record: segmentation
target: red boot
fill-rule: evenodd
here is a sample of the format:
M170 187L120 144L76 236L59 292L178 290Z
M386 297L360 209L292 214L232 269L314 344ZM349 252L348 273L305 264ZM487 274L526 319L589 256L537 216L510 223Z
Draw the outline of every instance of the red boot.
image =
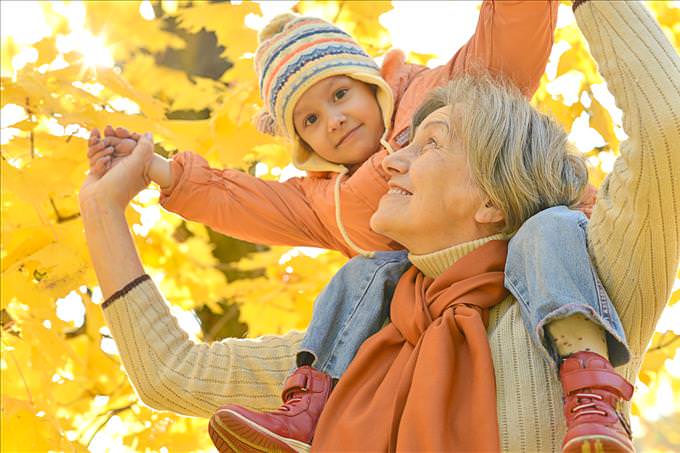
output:
M209 434L219 452L281 452L292 453L309 451L319 417L332 389L332 380L330 376L309 366L301 366L287 380L282 395L284 405L271 412L258 412L236 405L227 405L220 407L210 419Z
M564 399L564 411L567 424L567 430L562 447L563 453L599 452L606 453L633 453L632 435L630 427L620 411L621 399L630 400L634 390L631 384L615 372L609 361L597 353L582 351L571 355L563 361L560 370L560 379L562 384Z

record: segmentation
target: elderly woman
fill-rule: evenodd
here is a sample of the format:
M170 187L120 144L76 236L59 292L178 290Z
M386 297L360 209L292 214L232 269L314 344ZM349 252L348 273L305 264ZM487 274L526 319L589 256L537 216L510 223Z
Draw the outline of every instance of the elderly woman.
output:
M392 323L366 342L333 393L320 420L313 446L318 451L454 450L558 451L564 424L559 381L521 321L524 288L514 288L519 304L502 289L506 246L501 235L535 215L541 206L515 182L528 177L545 181L540 194L553 204L570 203L579 186L566 176L580 164L565 151L564 133L507 90L466 78L441 91L422 109L413 143L385 160L394 190L385 196L371 223L375 229L408 246L414 265L399 282L392 306ZM674 149L680 138L680 60L655 22L638 2L577 2L576 17L605 78L624 111L624 126L630 138L621 147L621 155L599 194L587 231L589 253L621 318L632 354L630 362L617 370L628 380L634 380L659 316L669 296L680 253L680 194L674 181L680 180L680 156ZM81 193L82 212L92 256L104 294L109 296L103 310L139 396L151 406L192 415L210 415L218 398L259 407L275 407L279 383L286 377L302 336L298 333L252 340L227 340L209 345L191 343L181 334L153 283L145 277L123 215L124 206L144 186L143 169L152 153L150 137L145 137L133 153L100 179L89 177ZM582 362L562 366L561 372L575 376L567 385L567 423L594 417L609 418L612 425L623 426L615 409L622 398L623 380L612 378L591 390L579 386ZM630 450L630 440L623 438L620 451ZM525 141L533 153L522 153Z

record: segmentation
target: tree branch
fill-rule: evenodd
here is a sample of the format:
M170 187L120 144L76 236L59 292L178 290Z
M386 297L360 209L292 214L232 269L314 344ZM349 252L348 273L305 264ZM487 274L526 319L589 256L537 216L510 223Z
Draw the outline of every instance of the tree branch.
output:
M102 429L103 429L113 416L114 416L131 408L135 403L131 403L127 405L117 408L110 410L105 420L96 428L94 432L91 436L86 445L86 448L90 448L89 447L94 438L98 433Z

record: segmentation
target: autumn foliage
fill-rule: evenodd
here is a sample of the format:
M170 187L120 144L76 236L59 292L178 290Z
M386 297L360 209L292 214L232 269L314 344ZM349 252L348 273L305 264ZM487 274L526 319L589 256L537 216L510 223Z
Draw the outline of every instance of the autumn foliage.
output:
M45 2L31 6L44 16L46 29L36 42L20 42L15 36L2 34L2 168L2 240L1 307L2 451L40 451L135 450L194 451L210 449L206 421L153 411L140 403L123 371L100 310L101 296L88 256L78 204L78 190L87 172L86 139L89 129L110 124L153 133L159 153L169 156L183 149L201 153L214 167L235 167L271 180L288 171L285 145L256 131L250 120L261 106L252 61L257 31L244 25L261 13L258 3L94 1L79 3ZM177 311L201 321L195 337L208 342L227 336L252 336L304 328L309 320L314 297L345 261L338 253L285 247L267 247L220 236L199 224L188 223L158 207L158 188L151 187L137 197L126 213L145 267ZM622 139L621 121L576 25L571 23L557 30L555 53L533 102L542 110L551 112L568 130L600 135L598 146L580 146L591 167L592 183L599 186L612 163ZM646 356L637 386L634 409L638 445L645 451L680 449L680 313L674 305L680 298L680 288L677 280L674 294ZM344 27L377 58L391 48L390 32L379 23L379 16L393 8L390 2L331 1L326 3L300 2L293 7L298 13L319 15ZM680 7L669 2L647 3L676 48L680 48ZM410 60L425 64L434 56L411 53ZM3 16L15 11L3 2Z

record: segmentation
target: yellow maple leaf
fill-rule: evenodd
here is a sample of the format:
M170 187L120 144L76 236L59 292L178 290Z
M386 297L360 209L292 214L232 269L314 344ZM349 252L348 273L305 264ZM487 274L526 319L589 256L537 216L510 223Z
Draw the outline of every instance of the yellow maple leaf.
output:
M608 110L601 105L595 98L592 98L591 105L589 109L590 117L590 126L598 132L605 140L612 150L618 150L619 142L614 132L613 121Z
M226 48L223 55L234 61L245 53L254 52L257 45L257 32L245 26L244 21L246 16L250 14L261 15L259 5L250 1L245 1L237 5L227 3L211 4L202 3L192 8L182 10L177 13L178 23L192 32L204 29L215 32L218 42Z

